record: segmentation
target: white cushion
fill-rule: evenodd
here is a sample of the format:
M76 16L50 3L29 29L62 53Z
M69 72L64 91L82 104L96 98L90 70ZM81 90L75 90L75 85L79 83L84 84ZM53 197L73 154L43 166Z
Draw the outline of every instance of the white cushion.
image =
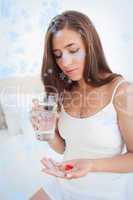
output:
M8 132L10 136L20 134L27 131L26 130L26 129L30 128L25 126L30 126L29 113L30 110L32 106L32 98L38 93L44 92L43 91L43 85L40 80L40 76L28 76L26 77L21 77L11 78L0 80L0 102L4 111L7 124L8 128Z

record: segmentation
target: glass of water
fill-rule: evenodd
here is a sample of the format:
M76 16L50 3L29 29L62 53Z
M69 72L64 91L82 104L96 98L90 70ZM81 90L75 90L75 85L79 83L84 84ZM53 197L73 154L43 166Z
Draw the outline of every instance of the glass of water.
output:
M34 123L35 122L33 127L34 127L35 132L38 139L41 140L47 141L54 138L56 125L57 117L57 95L56 93L46 92L42 95L40 95L38 99L35 99L35 100L37 103L36 109L33 111L32 112L32 119L34 119Z

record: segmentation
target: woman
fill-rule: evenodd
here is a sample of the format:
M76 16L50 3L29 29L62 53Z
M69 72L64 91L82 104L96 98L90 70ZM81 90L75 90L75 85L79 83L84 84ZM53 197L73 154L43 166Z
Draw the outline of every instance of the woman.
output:
M104 200L125 199L125 186L123 180L128 172L133 172L133 102L133 88L132 84L126 81L121 75L113 73L107 64L99 37L93 24L87 16L77 11L67 11L53 18L49 26L46 35L45 45L41 77L46 91L56 90L61 98L58 105L59 111L59 120L58 118L55 138L49 141L49 145L58 153L64 154L64 159L63 163L55 163L52 159L43 158L42 162L44 166L43 172L59 177L59 182L64 192L63 199L92 199L100 199ZM51 170L49 166L50 161L54 167ZM125 144L127 151L123 150Z

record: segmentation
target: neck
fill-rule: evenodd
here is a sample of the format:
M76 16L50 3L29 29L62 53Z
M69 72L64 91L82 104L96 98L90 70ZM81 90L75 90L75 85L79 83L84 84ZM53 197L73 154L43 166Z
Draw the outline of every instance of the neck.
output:
M78 82L78 87L81 92L83 89L86 89L90 87L91 88L92 88L91 84L89 87L89 84L86 83L84 79L80 79Z
M79 87L77 88L81 90L86 87L87 85L84 80L85 79L80 79L78 82L77 86Z

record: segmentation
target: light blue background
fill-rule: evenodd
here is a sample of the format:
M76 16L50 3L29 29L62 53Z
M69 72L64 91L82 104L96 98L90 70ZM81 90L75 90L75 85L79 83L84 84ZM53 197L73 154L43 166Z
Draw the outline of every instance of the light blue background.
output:
M66 10L72 9L81 11L87 14L91 19L96 27L102 41L105 53L110 66L113 71L123 74L129 80L133 81L132 72L133 61L132 57L133 47L133 28L132 24L133 14L133 0L124 1L126 0L92 0L78 0L74 1L68 0L37 0L27 0L20 1L14 0L0 0L0 24L1 28L0 35L0 46L1 50L0 57L0 78L9 77L7 76L28 75L33 74L40 73L40 71L42 60L44 38L44 34L48 24L52 17L61 11Z
M73 0L75 1L67 0L63 0L60 5L61 9L62 10L71 9L75 9L87 14L93 22L99 34L104 50L107 60L112 70L115 72L123 74L126 80L133 81L133 58L132 60L133 54L132 56L133 48L133 25L132 21L133 17L133 1L131 0Z
M40 73L40 69L41 67L43 50L44 34L50 19L58 13L63 10L70 9L75 9L86 13L91 19L95 25L101 38L107 59L112 69L117 72L123 74L127 78L133 82L132 71L133 61L132 57L133 47L133 28L132 24L133 14L133 1L129 0L125 1L125 0L79 0L48 0L50 1L44 0L27 0L20 1L14 0L0 0L0 27L1 25L0 38L1 49L0 58L0 78L15 76L22 76Z
M0 34L0 44L1 48L0 59L0 78L15 76L28 75L40 72L40 68L41 66L43 49L44 37L44 33L46 29L48 23L52 17L56 15L59 11L59 0L28 0L19 1L15 0L0 0L0 25L1 29Z

